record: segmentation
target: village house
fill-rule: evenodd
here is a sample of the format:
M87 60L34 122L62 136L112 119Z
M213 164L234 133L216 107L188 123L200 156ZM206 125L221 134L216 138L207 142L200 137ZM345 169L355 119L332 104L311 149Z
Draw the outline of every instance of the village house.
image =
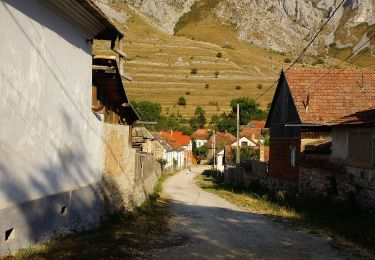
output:
M191 136L194 139L196 143L196 147L199 148L206 144L207 144L208 141L211 135L211 133L209 129L203 128L205 129L199 129L194 132Z
M162 136L167 139L175 141L184 151L184 166L187 166L192 165L193 154L192 153L192 142L190 136L185 135L184 136L182 132L178 131L171 131L169 132L161 132Z
M165 160L166 164L164 166L164 172L168 172L169 173L173 172L174 168L174 159L175 157L177 161L179 157L177 155L178 151L175 151L173 147L166 141L160 133L153 133L154 139L155 137L154 153L156 158L160 160L161 159Z
M289 182L297 182L299 178L299 164L302 151L309 147L323 144L332 141L332 135L330 122L346 115L361 111L375 105L375 71L370 69L341 69L329 70L312 68L314 69L292 69L285 75L282 71L266 123L266 127L270 128L270 145L269 174L276 179Z
M143 126L139 126L141 127L133 127L132 130L132 146L140 152L141 152L149 154L154 154L155 147L155 138L153 134Z
M310 193L328 196L341 200L350 199L354 199L364 207L375 208L375 109L371 108L366 110L357 112L332 121L330 124L332 127L332 142L318 146L313 150L309 150L301 161L299 186L302 191Z
M172 138L170 134L164 134L160 133L161 136L170 147L172 147L173 151L173 168L174 170L181 169L184 167L185 167L185 150L176 140Z
M0 135L0 220L0 254L4 254L40 241L73 230L79 231L99 225L101 212L100 189L102 176L103 142L103 118L92 111L92 107L98 105L93 102L93 73L92 44L94 39L107 40L113 48L123 35L92 1L58 1L14 0L0 2L0 40L1 44L0 59L5 62L0 63L0 84L3 97L0 103L1 126ZM137 118L131 113L127 119L128 109L122 102L106 106L105 122L128 121L128 125ZM105 59L114 65L111 59Z

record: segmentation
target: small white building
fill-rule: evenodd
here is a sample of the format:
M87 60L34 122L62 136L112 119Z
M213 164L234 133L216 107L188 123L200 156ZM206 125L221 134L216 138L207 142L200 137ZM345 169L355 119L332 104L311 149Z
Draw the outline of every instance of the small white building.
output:
M193 133L191 137L195 140L196 146L198 148L199 148L207 144L210 137L210 133L209 129L199 129Z

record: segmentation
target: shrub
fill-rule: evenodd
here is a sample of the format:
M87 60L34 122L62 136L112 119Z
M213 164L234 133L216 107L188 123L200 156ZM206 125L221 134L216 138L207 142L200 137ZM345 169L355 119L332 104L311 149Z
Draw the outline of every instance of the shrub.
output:
M223 56L221 52L218 52L216 56L218 58L222 58Z
M178 100L177 104L181 106L185 106L186 104L187 103L185 98L184 97L180 97Z
M291 63L291 59L289 58L285 58L284 61L286 63Z
M237 90L241 90L242 87L238 85L234 88Z
M315 64L324 64L324 58L322 57L318 57L316 60Z
M221 74L217 71L215 71L215 78L219 78L217 77Z
M263 85L259 83L257 86L258 89L262 89L263 87Z
M191 74L194 75L198 74L198 69L194 68L191 69Z
M186 95L190 95L192 93L190 91L186 91L185 94Z
M205 89L208 89L209 88L209 84L206 83L205 85Z

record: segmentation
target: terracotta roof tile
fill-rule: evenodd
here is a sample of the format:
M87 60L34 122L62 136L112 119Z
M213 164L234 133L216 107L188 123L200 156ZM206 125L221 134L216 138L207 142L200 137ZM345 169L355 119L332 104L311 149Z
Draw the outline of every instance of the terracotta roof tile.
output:
M178 132L172 131L174 132L162 132L160 133L165 137L169 138L175 141L181 146L187 146L189 145L191 140L190 136L185 135L184 136L182 132Z
M370 109L362 111L357 112L353 114L342 117L331 122L329 123L332 125L338 125L336 126L343 125L371 125L371 126L375 125L375 108L370 108Z
M228 133L216 132L216 148L220 149L228 145L230 145L234 143L237 139L232 134ZM209 138L208 143L208 147L211 148L213 147L213 135Z
M243 137L245 137L250 140L252 141L261 140L265 140L261 133L262 129L263 128L245 128L240 132L240 136Z
M308 69L292 69L286 74L286 78L302 123L326 124L331 121L352 113L366 109L369 107L375 107L375 70L371 69L336 69L328 73L329 69L322 69L310 68ZM304 104L309 103L306 110Z
M209 129L203 128L205 129L199 129L194 132L191 136L193 138L201 140L208 140L210 136L210 133Z

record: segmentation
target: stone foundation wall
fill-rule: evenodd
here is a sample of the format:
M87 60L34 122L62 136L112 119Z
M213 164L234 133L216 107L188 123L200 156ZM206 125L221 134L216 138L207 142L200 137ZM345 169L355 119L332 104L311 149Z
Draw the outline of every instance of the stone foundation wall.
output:
M227 167L223 174L224 183L231 184L238 186L249 187L251 184L256 183L270 190L277 191L281 190L284 191L293 191L293 192L297 190L297 184L293 182L289 182L277 179L269 175L267 171L267 163L262 162L258 161L250 161L245 163L244 167L239 168L233 167Z
M103 160L102 194L104 205L104 210L106 214L111 214L121 212L131 211L136 207L142 204L147 198L149 194L153 192L154 187L161 175L161 168L159 164L152 155L140 154L131 148L129 141L129 127L118 125L105 125L104 133L105 139L105 150Z
M299 190L300 192L312 195L321 195L339 200L345 200L353 197L358 203L367 208L375 208L375 171L373 170L360 169L347 166L344 172L317 168L308 168L302 167L300 170L300 175Z
M303 194L310 196L327 197L335 200L342 201L349 199L355 199L362 207L375 209L375 170L360 169L352 167L344 167L340 170L320 167L301 167L299 179L298 183L280 180L271 176L267 172L267 164L256 161L247 162L244 167L239 168L233 167L227 167L223 174L223 182L238 186L249 187L252 183L256 183L272 191L284 191Z

